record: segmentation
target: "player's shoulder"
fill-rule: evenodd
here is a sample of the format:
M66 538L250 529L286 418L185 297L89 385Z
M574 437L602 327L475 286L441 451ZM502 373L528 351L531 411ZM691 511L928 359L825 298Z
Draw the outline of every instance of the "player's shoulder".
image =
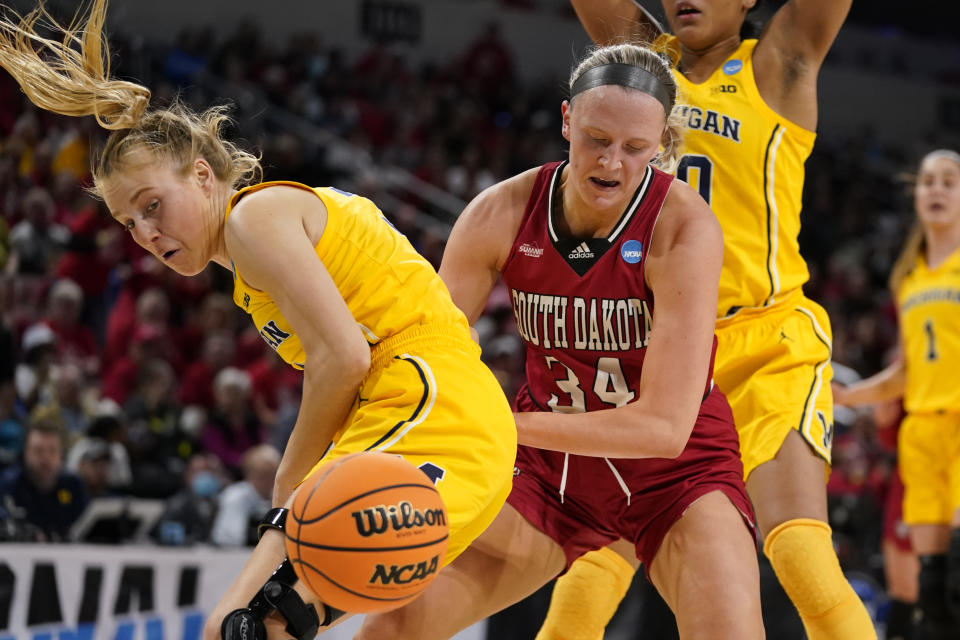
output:
M257 224L253 219L274 213L324 207L324 202L319 195L313 188L297 183L283 183L263 184L244 193L235 202L227 222L235 227L242 225Z
M709 206L698 191L682 180L674 179L670 185L664 200L661 217L665 215L680 223L704 221L712 221L716 222L716 218Z
M506 238L508 235L511 239L518 230L540 168L534 168L502 181L485 189L470 202L458 220L457 226L480 232L486 235Z
M468 211L473 210L477 211L477 215L483 215L487 216L496 215L508 217L515 215L518 211L521 216L534 186L540 168L533 168L488 187L475 197L468 206Z
M681 180L673 180L663 204L654 234L655 241L665 248L674 246L679 243L687 244L692 242L706 252L722 247L723 235L719 222L713 212L697 191Z

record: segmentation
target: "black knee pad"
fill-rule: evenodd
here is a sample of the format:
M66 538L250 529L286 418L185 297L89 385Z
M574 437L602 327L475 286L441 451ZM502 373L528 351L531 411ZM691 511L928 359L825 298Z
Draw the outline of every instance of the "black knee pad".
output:
M952 529L950 541L947 556L946 597L948 608L954 620L960 621L960 529Z
M919 592L917 606L922 616L921 626L931 640L945 639L955 636L955 632L952 617L948 608L946 595L948 567L946 554L920 555Z

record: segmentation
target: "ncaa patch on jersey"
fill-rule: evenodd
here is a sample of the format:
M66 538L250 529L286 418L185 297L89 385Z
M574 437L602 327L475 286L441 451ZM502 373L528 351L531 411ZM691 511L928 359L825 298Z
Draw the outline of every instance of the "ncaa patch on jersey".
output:
M641 261L642 257L642 243L639 241L631 239L624 242L621 248L621 255L624 261L630 264L635 264Z
M743 67L743 62L738 59L734 59L726 62L722 67L723 72L727 75L734 75L740 71Z

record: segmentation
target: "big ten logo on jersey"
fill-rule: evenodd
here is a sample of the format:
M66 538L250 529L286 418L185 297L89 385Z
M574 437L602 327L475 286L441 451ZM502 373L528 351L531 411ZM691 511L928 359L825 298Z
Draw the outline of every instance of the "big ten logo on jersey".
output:
M282 330L276 325L275 321L272 320L266 323L259 333L267 343L270 346L276 351L284 341L289 338L291 334Z
M530 344L548 349L565 349L570 348L593 351L626 351L646 347L652 323L651 313L646 300L635 298L591 298L559 296L511 289L513 308L521 337Z
M711 88L711 94L728 93L737 93L737 86L734 84L719 84L721 85L716 85Z

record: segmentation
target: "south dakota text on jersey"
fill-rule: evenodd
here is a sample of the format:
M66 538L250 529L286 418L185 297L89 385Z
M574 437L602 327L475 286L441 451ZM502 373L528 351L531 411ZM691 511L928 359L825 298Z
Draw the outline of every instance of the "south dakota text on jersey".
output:
M596 298L570 297L520 291L511 288L511 297L519 331L522 337L532 345L541 346L545 349L565 349L570 348L593 351L624 351L646 347L652 322L651 314L646 301L638 298Z

